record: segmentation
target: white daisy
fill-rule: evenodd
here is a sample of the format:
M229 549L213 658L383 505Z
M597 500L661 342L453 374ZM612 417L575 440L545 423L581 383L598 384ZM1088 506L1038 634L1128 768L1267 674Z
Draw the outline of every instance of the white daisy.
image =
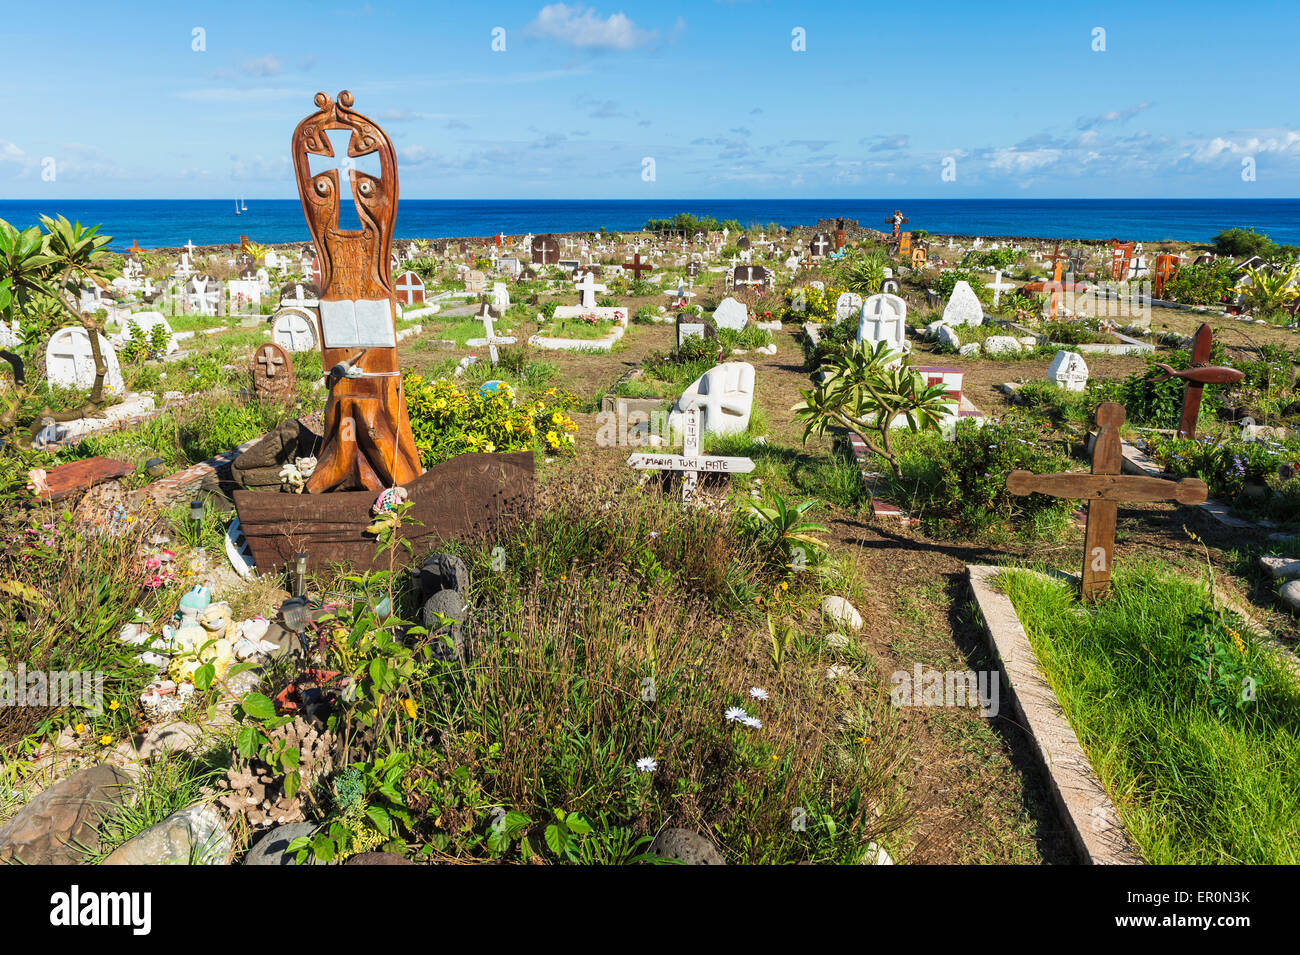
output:
M727 709L724 715L727 720L735 722L743 721L747 719L748 715L744 709L734 706Z
M637 760L636 767L640 772L654 772L657 768L657 761L652 757L644 757Z
M753 698L757 700L763 701L769 698L768 692L764 689L759 687L751 687L748 694Z
M757 717L747 716L742 722L747 726L751 728L758 729L762 728L762 723Z

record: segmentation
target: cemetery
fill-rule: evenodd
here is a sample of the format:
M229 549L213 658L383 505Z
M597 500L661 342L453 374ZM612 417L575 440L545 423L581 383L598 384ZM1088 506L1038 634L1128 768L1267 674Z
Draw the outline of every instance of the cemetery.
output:
M1294 252L1268 245L1243 260L1233 228L1213 244L932 235L906 207L877 223L748 224L682 215L634 230L414 238L396 234L401 153L346 90L284 117L308 242L111 251L101 227L52 217L0 226L0 525L0 703L36 693L37 703L0 706L0 862L19 864L827 863L1295 863L1300 856L1300 392L1300 286ZM953 674L981 672L1004 690L1000 712L929 698ZM69 698L45 674L96 672L98 692ZM339 227L350 203L368 227ZM914 672L920 701L898 703Z

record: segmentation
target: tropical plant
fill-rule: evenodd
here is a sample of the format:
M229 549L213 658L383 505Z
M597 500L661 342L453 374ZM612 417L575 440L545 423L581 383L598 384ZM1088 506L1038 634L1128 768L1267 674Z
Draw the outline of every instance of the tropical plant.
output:
M814 499L792 507L779 495L774 493L771 505L748 499L743 507L765 541L769 558L782 564L791 571L803 570L810 564L818 562L827 547L814 533L828 533L828 529L821 525L804 520L804 515L820 503Z
M1244 300L1253 312L1269 313L1277 311L1293 301L1300 292L1294 285L1300 272L1300 267L1293 266L1287 269L1279 269L1272 272L1259 268L1247 268L1246 273L1249 283L1242 290Z
M46 290L53 294L71 317L87 330L97 376L89 398L89 407L98 407L103 401L103 382L109 368L99 346L100 323L91 313L79 313L76 306L76 290L81 279L88 279L103 288L107 283L108 256L102 250L112 239L98 233L99 226L84 227L60 215L56 218L41 215L40 220L47 232L44 241L44 251L50 258L48 265L54 277L46 283Z
M847 428L857 434L871 451L886 460L897 477L902 476L897 456L891 445L891 427L900 416L911 431L939 430L951 402L944 384L927 385L919 374L901 364L901 354L891 350L884 341L872 345L864 342L848 343L840 354L830 357L822 372L822 381L812 389L800 391L804 399L791 408L805 424L804 443L812 434L823 435L830 426L836 425Z

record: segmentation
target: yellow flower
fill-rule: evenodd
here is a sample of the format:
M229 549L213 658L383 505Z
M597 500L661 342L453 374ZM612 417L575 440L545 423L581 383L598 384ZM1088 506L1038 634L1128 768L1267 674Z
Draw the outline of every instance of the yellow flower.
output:
M74 728L74 732L79 735L84 732L86 728L84 723L77 723Z
M110 702L109 707L110 710L114 711L118 709L120 705L118 701L114 699Z
M495 445L490 441L484 443L484 451L487 453L493 453L495 450Z
M105 734L99 738L99 744L103 746L107 746L111 744L112 740L111 735Z
M514 425L511 420L507 419L504 424L505 429L507 433L512 433L514 429Z
M779 586L782 591L788 590L788 583L785 581L781 581Z
M417 706L412 699L407 698L401 701L401 706L406 715L412 719L416 718L417 712Z
M563 422L563 416L558 412L554 412L551 416L551 423L555 425L561 425Z

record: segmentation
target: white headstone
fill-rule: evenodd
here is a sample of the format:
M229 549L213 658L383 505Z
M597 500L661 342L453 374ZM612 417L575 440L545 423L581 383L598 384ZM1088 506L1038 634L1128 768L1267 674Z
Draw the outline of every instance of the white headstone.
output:
M295 307L287 307L277 310L272 323L272 341L292 353L311 351L317 347L317 336L316 319L309 311Z
M721 329L729 329L739 331L745 329L748 319L748 311L746 305L729 296L721 301L712 315L716 326Z
M706 372L687 389L675 404L675 413L680 414L692 407L699 407L703 413L702 430L705 434L731 434L742 433L748 428L754 396L755 368L746 362L728 362L718 365Z
M1062 350L1057 352L1047 372L1047 379L1065 390L1080 392L1085 390L1089 375L1089 371L1083 356L1077 353Z
M941 321L947 325L959 326L963 325L978 326L983 323L983 314L981 305L974 291L966 281L960 280L955 283L950 299L944 309Z
M86 389L92 388L97 375L88 331L79 326L61 328L51 336L46 349L46 372L49 383L60 387ZM107 339L100 333L99 346L107 367L104 383L105 392L115 395L122 395L125 391L120 366L115 351Z
M891 294L877 294L868 297L860 306L859 323L857 337L858 341L874 344L883 341L887 342L891 350L903 350L906 342L905 336L906 304L902 298Z
M179 350L173 331L163 315L155 310L130 314L124 320L120 339L124 342L132 341L131 321L139 328L142 341L148 343L152 341L154 327L160 326L166 330L167 344L163 354L170 354Z
M851 292L845 292L838 296L835 307L836 321L840 322L848 320L861 314L863 305L863 297L857 293Z
M503 312L510 307L510 299L506 284L499 282L493 283L492 298L492 307L499 312Z

